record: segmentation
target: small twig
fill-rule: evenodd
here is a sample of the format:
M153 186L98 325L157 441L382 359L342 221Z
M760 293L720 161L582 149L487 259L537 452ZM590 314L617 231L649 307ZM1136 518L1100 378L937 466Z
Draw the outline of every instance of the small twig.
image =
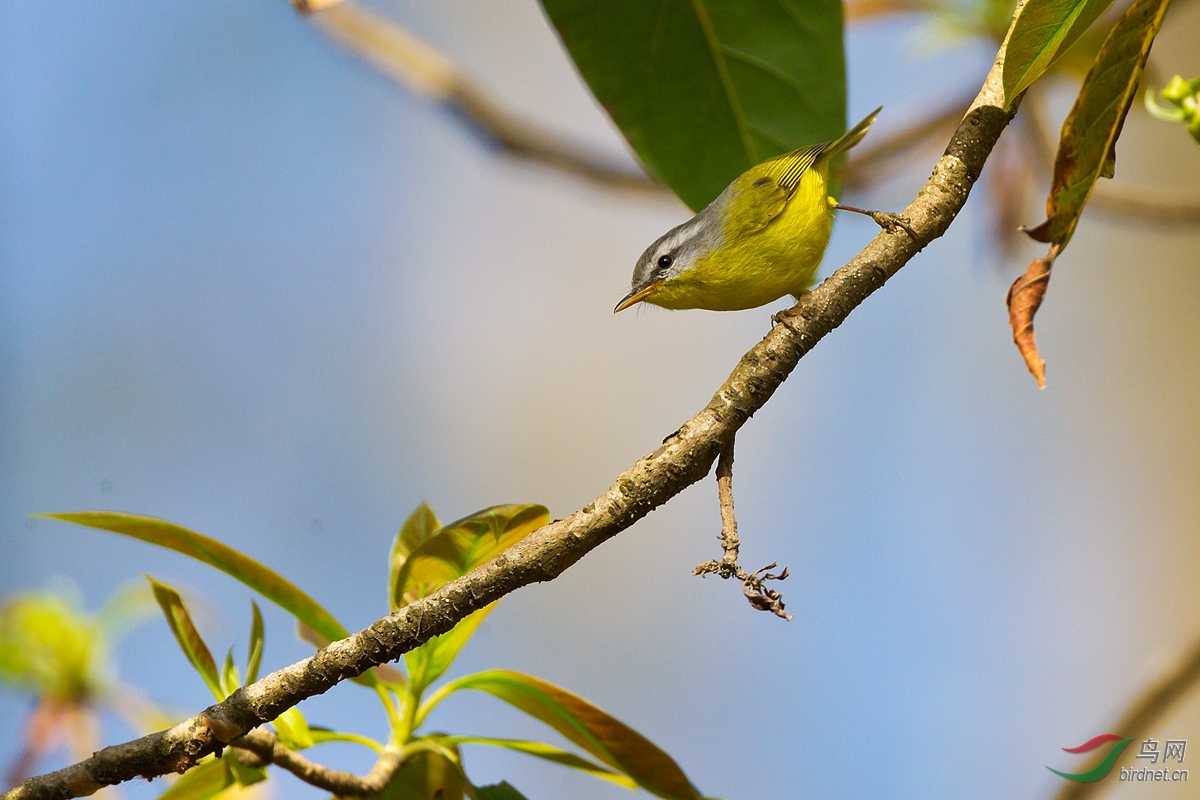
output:
M768 571L778 565L774 562L753 573L747 573L738 563L740 543L733 504L732 471L734 456L734 438L730 437L721 450L718 458L716 474L722 523L722 530L719 536L724 555L720 561L711 561L698 565L693 573L700 576L715 573L725 580L734 577L743 582L743 592L753 607L760 610L769 611L789 621L793 616L786 613L781 593L765 586L765 581L786 579L788 572L787 567L777 576Z
M1131 703L1111 730L1125 737L1137 739L1148 733L1152 725L1178 704L1200 680L1200 638L1198 638L1178 660ZM1067 783L1055 796L1055 800L1081 800L1098 795L1117 782L1110 780L1090 783Z
M329 768L311 761L282 745L274 734L266 730L256 729L233 741L231 746L251 754L261 760L263 766L268 763L281 767L306 783L339 796L364 796L376 794L383 790L403 764L407 756L412 755L412 747L401 751L386 748L366 776L359 776L351 772Z
M665 194L670 193L636 165L622 165L617 158L594 152L520 118L493 102L488 91L450 58L397 24L349 0L332 5L326 0L316 4L310 0L291 0L304 13L322 12L311 17L317 27L407 89L441 104L452 111L491 146L515 157L543 164L610 188Z

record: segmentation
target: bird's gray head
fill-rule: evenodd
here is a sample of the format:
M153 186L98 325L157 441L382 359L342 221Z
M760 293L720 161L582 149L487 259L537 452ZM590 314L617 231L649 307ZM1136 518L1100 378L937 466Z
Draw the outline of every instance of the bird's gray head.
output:
M620 311L648 297L660 282L669 280L694 267L697 260L720 245L721 237L719 221L720 210L723 206L724 194L690 220L673 228L654 242L640 257L634 269L630 292L617 306L616 311Z

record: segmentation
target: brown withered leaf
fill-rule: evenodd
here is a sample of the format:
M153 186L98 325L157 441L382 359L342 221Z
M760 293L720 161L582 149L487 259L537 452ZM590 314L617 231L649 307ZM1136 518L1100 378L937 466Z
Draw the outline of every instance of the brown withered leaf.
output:
M1151 47L1169 4L1169 0L1135 0L1110 31L1085 79L1073 106L1064 123L1057 153L1051 190L1047 202L1047 221L1025 232L1037 241L1058 244L1060 250L1066 246L1096 182L1100 177L1112 175L1115 162L1115 144L1135 95Z
M1034 259L1026 270L1010 287L1006 300L1009 312L1009 319L1013 332L1013 339L1029 370L1034 375L1040 389L1045 387L1045 363L1038 353L1033 325L1033 319L1044 298L1048 285L1054 261L1060 249L1059 244L1053 244L1045 257Z

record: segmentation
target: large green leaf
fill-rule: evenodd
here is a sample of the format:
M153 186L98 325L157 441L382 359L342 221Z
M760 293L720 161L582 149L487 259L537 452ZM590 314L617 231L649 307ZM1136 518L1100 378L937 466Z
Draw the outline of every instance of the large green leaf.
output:
M392 612L397 609L401 591L397 583L401 567L412 553L441 527L440 521L427 502L422 502L406 520L394 540L390 556L389 601Z
M550 521L547 509L539 505L505 505L495 506L435 530L429 528L438 521L428 505L422 504L408 520L398 537L392 553L392 608L399 608L431 593L448 581L459 578ZM410 679L419 692L441 676L449 667L465 643L494 607L494 603L464 618L451 632L433 638L404 656Z
M333 616L302 590L266 566L219 541L161 519L118 512L101 512L91 511L40 515L128 536L187 555L226 573L274 602L331 640L344 638L350 634Z
M568 751L545 743L534 741L451 735L443 738L444 741L460 744L477 744L504 748L573 768L613 782L630 789L636 789L638 784L625 774L613 771Z
M155 598L161 607L170 629L188 660L200 675L218 701L224 700L227 694L222 685L222 680L210 651L193 623L185 603L177 590L146 575L151 585Z
M500 782L502 783L476 787L475 800L527 800L527 798L510 784L506 781Z
M423 718L432 706L454 691L472 689L489 693L547 724L607 765L627 775L643 788L657 796L671 800L697 800L702 797L674 760L646 738L591 703L559 687L535 677L509 670L493 670L465 676L441 687L423 706L417 718Z
M215 796L235 782L235 778L225 759L210 759L189 770L159 796L157 800L206 800Z
M1047 71L1053 63L1075 43L1110 5L1111 0L1028 0L1014 23L1005 54L1003 77L1006 103L1011 103L1016 96L1031 85Z
M1144 69L1145 63L1168 6L1170 0L1136 0L1113 27L1103 44L1063 125L1047 207L1048 217L1044 223L1026 232L1035 240L1057 244L1059 250L1067 246L1084 207L1098 179L1112 174L1114 148Z
M584 79L646 166L695 211L705 205L744 170L772 156L806 145L837 138L845 129L845 77L842 0L543 0L543 6Z
M394 598L395 607L401 607L430 594L446 583L461 577L542 526L549 522L549 513L545 506L511 504L494 506L444 526L426 538L396 565L397 555L392 556L396 571Z

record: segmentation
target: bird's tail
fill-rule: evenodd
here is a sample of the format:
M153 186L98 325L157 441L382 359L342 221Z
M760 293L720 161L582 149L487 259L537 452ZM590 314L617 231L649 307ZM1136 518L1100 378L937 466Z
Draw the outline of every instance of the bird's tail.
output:
M865 136L873 124L876 118L883 108L879 107L873 111L838 139L828 144L821 153L822 159L829 159L849 150L860 142Z

